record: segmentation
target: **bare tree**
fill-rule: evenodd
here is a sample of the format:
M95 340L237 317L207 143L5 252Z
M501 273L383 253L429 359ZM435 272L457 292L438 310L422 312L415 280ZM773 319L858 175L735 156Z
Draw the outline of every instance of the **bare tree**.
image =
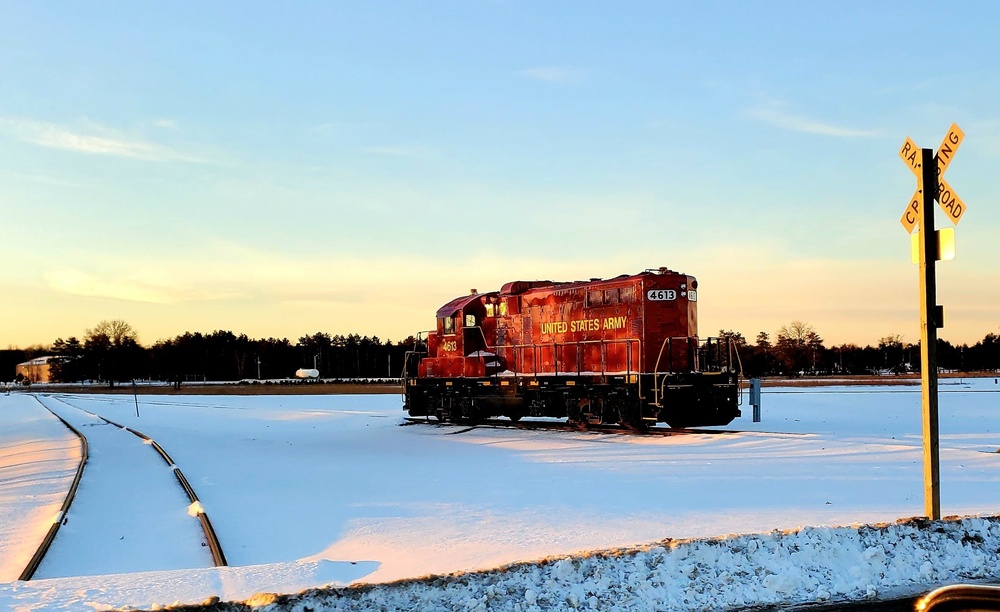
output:
M731 330L720 329L718 336L720 341L729 340L734 345L739 348L741 348L747 345L745 338L741 333Z
M796 320L778 330L776 348L787 371L791 373L816 370L817 363L817 352L822 348L823 340L810 324Z
M902 335L898 334L889 334L879 339L879 348L892 347L897 347L903 345L903 339Z
M823 341L812 326L810 324L796 320L780 328L777 333L777 340L779 345L783 345L797 347L811 347L816 348L822 345Z
M898 374L906 372L909 368L905 361L905 356L903 338L901 334L889 334L879 339L878 349L881 351L883 358L882 369L888 371Z
M115 382L134 379L138 358L143 349L138 343L138 335L132 326L123 320L103 320L93 328L86 330L84 351L93 375L98 379L103 380L113 387Z
M122 320L116 319L112 320L103 320L96 325L93 329L86 329L85 339L89 341L98 339L98 337L103 337L112 345L118 347L122 346L128 343L138 343L138 334L130 324Z

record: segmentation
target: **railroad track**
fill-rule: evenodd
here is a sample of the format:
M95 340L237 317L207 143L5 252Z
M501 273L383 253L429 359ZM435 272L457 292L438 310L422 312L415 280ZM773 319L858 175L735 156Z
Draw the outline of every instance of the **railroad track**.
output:
M30 580L33 576L45 555L48 551L68 510L74 499L83 475L84 469L89 457L89 446L86 437L77 429L59 415L52 411L34 395L35 400L51 413L76 435L81 443L81 459L70 487L59 510L39 547L35 552L24 570L17 579L24 581Z
M718 435L723 434L755 434L800 436L808 434L781 432L770 432L724 429L652 427L642 430L619 425L605 424L589 424L569 423L565 421L545 421L523 420L515 422L502 419L486 419L473 424L446 422L442 422L426 417L404 417L405 425L430 425L462 428L448 433L453 434L465 433L477 429L505 429L583 432L606 434L667 437L700 434Z
M125 431L141 439L143 444L151 446L158 454L171 470L179 485L184 491L190 501L187 512L198 519L204 536L203 545L209 548L215 566L226 566L227 562L220 543L210 520L195 492L186 477L167 452L153 439L141 432L110 420L98 414L72 405L62 400L56 400L69 409L83 413L92 418ZM70 507L74 500L82 480L85 468L90 458L90 443L79 427L74 426L70 421L43 401L37 395L31 394L37 401L79 437L82 447L81 460L75 476L59 511L45 537L19 578L21 580L31 580L54 542L60 526L66 523Z

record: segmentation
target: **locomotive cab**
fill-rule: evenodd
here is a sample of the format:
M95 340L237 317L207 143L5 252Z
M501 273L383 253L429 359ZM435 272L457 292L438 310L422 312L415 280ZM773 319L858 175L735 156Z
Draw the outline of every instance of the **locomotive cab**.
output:
M493 375L501 369L501 364L490 348L487 337L495 333L495 318L487 315L494 310L494 303L497 293L487 294L474 293L453 300L438 310L436 314L436 329L427 336L427 356L419 361L417 377L480 377Z

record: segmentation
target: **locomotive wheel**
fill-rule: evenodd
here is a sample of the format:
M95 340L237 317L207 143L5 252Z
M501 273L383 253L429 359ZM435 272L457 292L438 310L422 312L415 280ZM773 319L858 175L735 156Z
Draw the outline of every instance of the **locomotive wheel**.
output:
M625 400L619 400L614 403L617 409L618 423L622 426L638 431L643 431L649 427L642 418L639 403Z
M444 423L448 422L453 418L454 412L454 401L450 398L438 396L435 403L434 407L428 410L432 414L433 414L440 423Z
M448 413L443 406L439 405L435 409L433 413L436 418L439 422L443 423L448 421Z
M584 428L592 422L587 415L592 413L594 409L591 400L574 398L566 398L566 412L568 424L580 426Z
M512 422L518 422L525 414L525 406L511 403L506 405L501 408L497 408L488 412L485 416L488 418L494 416L498 413L503 416L505 416Z
M649 427L649 423L640 417L636 416L634 420L626 424L626 426L638 432L642 432L647 431Z
M469 424L476 424L481 420L479 411L475 404L475 400L471 398L463 398L456 401L455 409L453 417L454 421L458 423Z

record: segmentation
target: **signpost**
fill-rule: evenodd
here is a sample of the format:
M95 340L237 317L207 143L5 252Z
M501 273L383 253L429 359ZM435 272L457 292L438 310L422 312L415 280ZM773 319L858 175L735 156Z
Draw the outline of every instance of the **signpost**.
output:
M924 487L925 513L929 519L941 519L940 500L937 365L936 355L937 329L944 326L943 307L936 305L936 288L935 261L940 259L939 236L934 227L933 201L937 199L942 209L956 225L967 208L942 177L964 138L964 132L953 123L936 154L930 149L919 149L910 138L906 138L898 154L918 179L916 189L899 220L908 234L918 227L918 262L920 273L921 357Z

